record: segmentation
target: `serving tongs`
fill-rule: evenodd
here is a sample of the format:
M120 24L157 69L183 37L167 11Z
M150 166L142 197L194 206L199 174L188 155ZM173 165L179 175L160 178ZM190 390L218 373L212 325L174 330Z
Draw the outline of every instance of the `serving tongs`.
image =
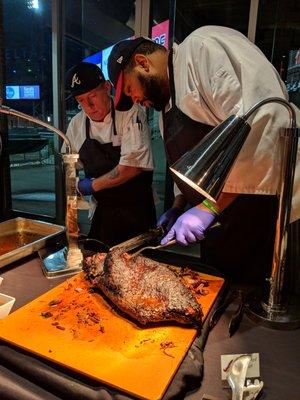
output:
M135 252L130 254L131 259L132 258L135 257L139 254L145 250L156 250L172 246L176 244L177 243L176 239L174 239L162 245L150 246L146 246L139 249ZM162 236L165 232L164 232L162 227L155 228L158 230L158 236ZM220 226L221 224L218 222L207 228L210 230ZM136 239L135 237L134 239L130 239L132 240Z
M156 250L164 248L169 247L176 244L177 243L176 239L174 239L170 241L163 245L159 244L161 245L151 246L147 246L143 247L135 252L130 254L130 258L136 257L138 255L145 250L151 250L149 249Z

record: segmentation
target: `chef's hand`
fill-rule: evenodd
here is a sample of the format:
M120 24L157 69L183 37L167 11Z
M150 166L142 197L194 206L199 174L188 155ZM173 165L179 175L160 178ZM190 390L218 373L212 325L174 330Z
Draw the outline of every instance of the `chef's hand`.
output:
M161 240L161 244L163 245L167 243L174 238L180 244L186 246L190 243L193 243L204 238L204 233L207 228L212 224L216 217L216 215L210 212L197 207L193 207L184 213L179 217L166 236Z
M91 178L83 178L85 179L80 179L77 186L78 191L83 195L91 195L96 192L95 191L92 186L93 179Z
M157 227L161 226L164 230L164 232L169 232L169 231L174 224L177 219L182 213L184 211L178 207L172 207L163 214L162 214L157 222Z

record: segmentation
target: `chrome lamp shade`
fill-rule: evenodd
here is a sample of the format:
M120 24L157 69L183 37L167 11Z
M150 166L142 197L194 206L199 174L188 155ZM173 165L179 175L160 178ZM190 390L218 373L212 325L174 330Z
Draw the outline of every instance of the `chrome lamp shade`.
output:
M235 116L231 116L215 128L199 143L194 148L187 152L175 163L170 168L172 172L188 185L199 193L213 202L215 202L223 188L224 184L250 130L250 125L241 117Z

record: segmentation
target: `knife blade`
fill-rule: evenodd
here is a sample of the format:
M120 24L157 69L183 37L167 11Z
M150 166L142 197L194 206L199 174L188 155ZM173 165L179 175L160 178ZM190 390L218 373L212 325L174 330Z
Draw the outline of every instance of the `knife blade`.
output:
M154 229L151 229L145 233L139 235L135 237L130 239L110 248L109 251L113 250L117 247L122 247L126 248L126 252L134 249L150 241L151 240L163 235L164 233L163 229L162 227L158 227Z

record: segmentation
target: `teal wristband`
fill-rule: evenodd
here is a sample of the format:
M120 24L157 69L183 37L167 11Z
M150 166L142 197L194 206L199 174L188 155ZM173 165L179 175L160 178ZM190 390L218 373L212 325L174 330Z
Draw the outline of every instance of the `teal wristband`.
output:
M214 215L219 215L219 212L215 205L207 199L205 199L202 203L205 207L209 209Z

